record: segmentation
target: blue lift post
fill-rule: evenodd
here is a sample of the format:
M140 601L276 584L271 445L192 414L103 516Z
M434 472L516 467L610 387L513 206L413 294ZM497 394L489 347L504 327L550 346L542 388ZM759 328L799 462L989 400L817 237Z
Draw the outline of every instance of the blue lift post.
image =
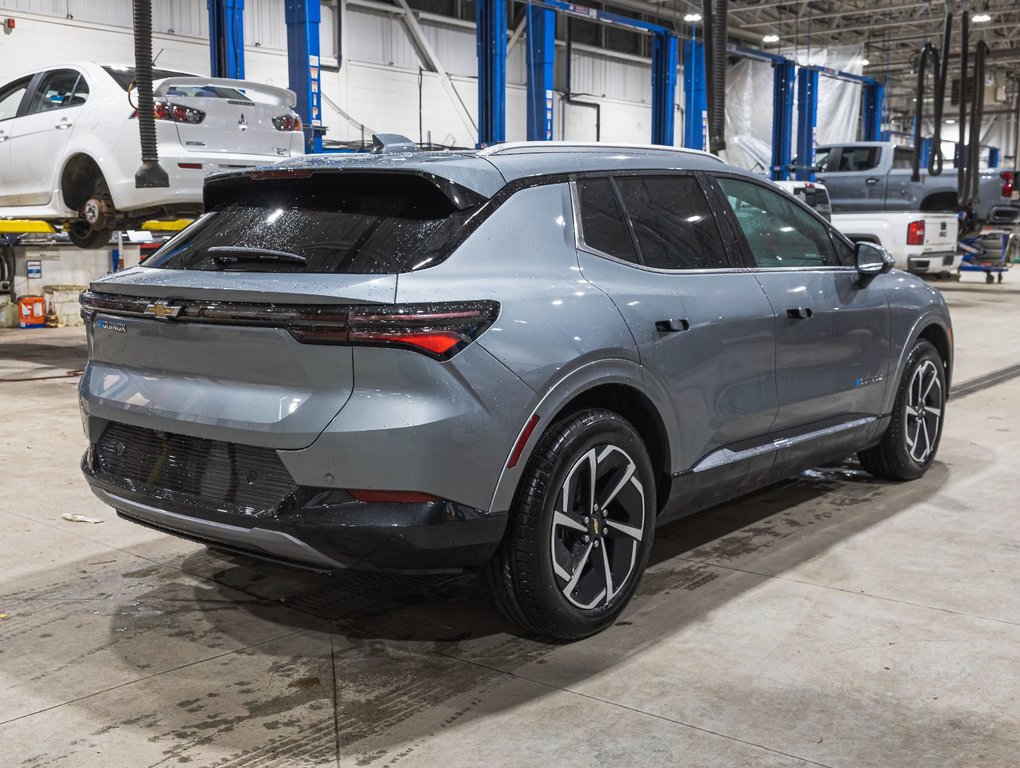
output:
M554 72L556 19L554 10L528 3L526 10L527 119L527 140L532 141L547 141L553 139Z
M479 104L478 115L479 147L505 142L506 108L506 78L507 32L506 5L505 0L476 0L476 23L478 70L478 90Z
M674 35L666 31L654 33L652 39L652 131L651 144L672 146L674 141L675 100L678 63L678 41Z
M244 0L207 0L209 17L210 67L211 76L235 79L244 79L244 55L243 22Z
M1000 161L1000 150L998 147L988 146L988 168L995 168L999 167Z
M551 72L538 64L547 56L551 66L554 57L551 45L541 56L534 56L530 48L546 39L548 32L532 35L531 24L535 18L550 29L555 21L537 15L538 9L560 12L590 21L653 34L652 77L653 94L652 107L652 143L672 145L678 60L677 38L671 31L660 25L642 21L611 12L590 8L561 0L536 0L528 3L527 19L529 47L527 97L529 107L528 134L530 140L535 127L540 139L544 129L533 123L531 106L547 103L547 92L551 91ZM497 0L477 0L477 19L479 87L479 137L481 145L505 141L505 67L507 43L505 6ZM484 10L492 5L499 6L498 13ZM494 115L492 128L487 123L490 115ZM553 135L549 122L548 135ZM537 73L543 77L532 77Z
M704 45L696 40L692 39L683 41L683 54L684 109L683 147L703 151L707 143L707 100Z
M863 124L862 136L864 141L879 141L882 133L881 127L884 105L884 86L876 80L871 80L864 83L862 102Z
M925 137L920 139L920 153L919 162L922 169L928 167L931 158L933 142L931 137Z
M817 120L819 69L814 67L804 67L799 69L797 79L798 112L797 117L797 163L795 176L796 180L815 181L814 165L815 135Z
M783 61L773 62L773 118L771 179L776 180L789 180L792 152L794 92L796 68L793 61L785 59Z
M296 109L304 125L306 153L319 153L323 152L322 137L325 130L322 124L321 111L319 46L320 0L285 0L285 18L287 29L287 43L289 86L297 95Z

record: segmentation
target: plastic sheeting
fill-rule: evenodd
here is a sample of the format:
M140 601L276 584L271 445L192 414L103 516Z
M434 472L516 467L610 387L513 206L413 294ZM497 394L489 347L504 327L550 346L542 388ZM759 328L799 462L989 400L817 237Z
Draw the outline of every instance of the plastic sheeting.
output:
M773 70L771 63L750 59L742 59L727 70L726 118L727 160L737 166L767 174L771 161ZM857 83L833 79L824 75L820 77L816 139L819 144L856 140L859 132L862 86ZM818 49L780 52L802 65L821 66L860 75L863 70L863 46L837 46ZM794 154L796 150L796 119L794 125Z

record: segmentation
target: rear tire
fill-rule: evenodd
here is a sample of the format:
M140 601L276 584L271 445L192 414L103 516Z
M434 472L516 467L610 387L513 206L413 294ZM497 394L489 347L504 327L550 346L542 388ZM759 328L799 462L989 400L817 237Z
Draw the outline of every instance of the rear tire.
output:
M934 460L941 437L944 415L946 387L944 364L935 347L927 340L919 340L910 352L898 389L890 422L879 445L857 453L863 468L875 477L897 481L913 480L922 476Z
M618 617L635 592L649 557L654 533L656 503L654 473L645 445L634 427L620 415L604 409L589 409L569 416L551 426L542 437L520 479L504 541L482 573L498 611L507 619L538 635L565 641L582 638L604 629Z
M81 218L72 221L68 229L69 238L74 245L81 248L93 248L100 247L108 243L113 233L116 212L105 181L100 177L92 183L93 191L80 207L79 212Z

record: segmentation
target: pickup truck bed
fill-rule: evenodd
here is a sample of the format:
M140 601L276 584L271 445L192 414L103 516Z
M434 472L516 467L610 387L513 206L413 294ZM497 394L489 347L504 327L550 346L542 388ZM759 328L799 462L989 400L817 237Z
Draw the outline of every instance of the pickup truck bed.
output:
M863 241L880 244L893 255L898 268L917 274L949 275L958 271L963 255L957 248L959 221L955 214L941 213L899 212L877 211L856 213L832 213L832 224L854 242Z

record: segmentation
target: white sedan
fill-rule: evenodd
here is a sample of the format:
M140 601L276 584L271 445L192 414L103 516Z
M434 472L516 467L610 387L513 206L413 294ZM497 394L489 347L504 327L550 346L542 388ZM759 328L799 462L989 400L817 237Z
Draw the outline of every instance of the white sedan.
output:
M291 90L245 81L219 79L154 69L154 92L159 161L169 176L169 188L137 189L134 178L141 161L133 68L76 62L20 76L0 87L0 216L44 220L63 224L75 245L93 247L106 243L114 230L134 227L146 219L191 216L201 212L204 176L219 170L257 165L304 153L302 122L294 111L295 95Z

